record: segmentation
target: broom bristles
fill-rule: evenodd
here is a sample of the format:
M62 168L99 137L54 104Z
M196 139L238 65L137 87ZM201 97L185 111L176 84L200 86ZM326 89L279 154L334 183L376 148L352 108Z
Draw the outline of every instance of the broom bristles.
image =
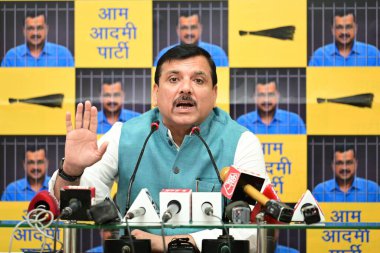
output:
M263 36L284 40L293 40L296 27L294 26L282 26L284 27L280 27L262 30L256 31L244 31L240 30L239 33L240 36L247 35L247 34L252 35Z

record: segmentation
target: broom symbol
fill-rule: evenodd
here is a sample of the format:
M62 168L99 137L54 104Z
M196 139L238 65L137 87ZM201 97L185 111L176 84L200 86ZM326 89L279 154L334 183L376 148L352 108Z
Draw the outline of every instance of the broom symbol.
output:
M64 96L64 94L59 94L61 93L57 94L53 94L44 96L35 97L24 99L9 98L9 102L10 104L19 103L23 103L32 104L50 107L52 108L57 107L62 108L62 104Z
M270 29L255 31L244 31L240 30L239 33L240 36L250 35L254 35L263 36L274 38L284 40L293 40L296 27L294 26L282 26L284 27L279 27Z
M330 99L322 98L317 98L317 102L320 103L328 103L328 102L332 103L336 103L349 105L363 108L366 107L371 108L374 96L374 94L372 93L363 93L365 94L360 94L356 95L343 97Z

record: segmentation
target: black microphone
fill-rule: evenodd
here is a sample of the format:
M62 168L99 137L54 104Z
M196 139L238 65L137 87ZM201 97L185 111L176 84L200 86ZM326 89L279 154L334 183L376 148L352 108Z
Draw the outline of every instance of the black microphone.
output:
M222 184L223 182L221 178L220 177L219 171L216 164L213 156L208 145L207 144L200 134L200 130L199 126L193 126L191 130L190 135L196 135L202 142L206 148L211 161L217 176L220 183Z
M144 207L140 207L138 208L133 210L129 212L128 211L125 217L127 219L132 219L136 217L139 217L145 214L146 213L146 209Z
M78 211L82 206L82 202L75 198L73 198L69 200L69 206L66 207L62 210L61 215L64 216L70 216L74 213Z
M171 200L168 204L167 206L167 210L163 213L162 217L162 221L165 223L170 220L173 216L180 212L181 208L181 205L179 201L175 200Z
M209 202L204 202L201 207L202 212L206 215L211 216L212 216L214 211L213 209L213 205Z
M145 141L139 155L138 159L131 177L129 182L127 196L126 209L125 213L127 213L129 209L130 205L130 201L132 186L135 179L136 174L143 155L147 143L151 136L155 131L159 129L159 122L158 120L151 122L151 128L150 132L145 140Z

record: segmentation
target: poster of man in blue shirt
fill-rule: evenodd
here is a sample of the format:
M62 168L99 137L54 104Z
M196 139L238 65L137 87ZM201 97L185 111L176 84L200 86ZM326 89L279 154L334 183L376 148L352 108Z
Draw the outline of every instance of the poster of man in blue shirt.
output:
M358 28L354 11L352 10L336 10L332 19L331 29L334 40L333 43L328 44L317 49L313 54L309 62L309 66L380 66L380 55L379 51L375 46L356 40Z
M259 79L256 85L255 90L254 100L256 104L256 110L243 115L237 118L237 122L256 134L305 134L306 132L305 125L300 116L295 113L280 109L278 105L280 98L280 92L277 90L276 79Z
M194 44L206 50L211 56L217 66L228 66L228 59L227 55L224 50L220 47L214 44L208 43L201 41L202 29L201 19L200 14L196 12L182 11L179 16L176 30L177 36L178 34L179 43L174 44L167 47L161 50L156 57L154 62L154 66L156 66L159 59L170 49L180 44Z
M44 12L36 11L28 11L25 17L23 32L25 43L10 49L5 56L1 63L1 67L67 67L74 66L74 61L71 52L64 46L53 43L47 41L47 36L49 28L48 24L46 22L46 16Z
M122 89L122 80L104 80L102 85L102 89L100 97L100 100L102 108L98 113L98 123L97 134L103 134L110 130L112 126L115 122L125 122L130 119L139 115L140 113L125 109L123 107L125 96L124 92Z
M316 186L313 191L313 194L316 199L321 202L380 202L380 187L376 182L358 177L357 174L358 161L356 157L356 152L354 146L350 145L338 145L335 149L333 158L331 164L334 176L334 178L321 183Z
M36 146L38 147L32 145L27 147L25 154L25 158L23 162L25 173L25 178L20 179L9 184L6 188L1 197L1 201L29 201L40 191L48 189L48 183L51 177L47 176L47 171L49 162L46 156L45 148L41 146Z

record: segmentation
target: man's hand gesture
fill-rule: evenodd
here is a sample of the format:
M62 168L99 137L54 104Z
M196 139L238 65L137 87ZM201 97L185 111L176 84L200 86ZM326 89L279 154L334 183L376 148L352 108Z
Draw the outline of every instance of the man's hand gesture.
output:
M66 127L67 131L65 149L65 161L63 167L65 173L71 176L77 176L82 174L85 168L92 165L101 159L106 150L108 143L103 143L98 149L97 142L97 110L95 106L91 106L91 101L86 101L84 106L82 103L78 103L75 119L75 130L73 127L71 120L71 113L66 113ZM85 111L83 113L83 106Z

